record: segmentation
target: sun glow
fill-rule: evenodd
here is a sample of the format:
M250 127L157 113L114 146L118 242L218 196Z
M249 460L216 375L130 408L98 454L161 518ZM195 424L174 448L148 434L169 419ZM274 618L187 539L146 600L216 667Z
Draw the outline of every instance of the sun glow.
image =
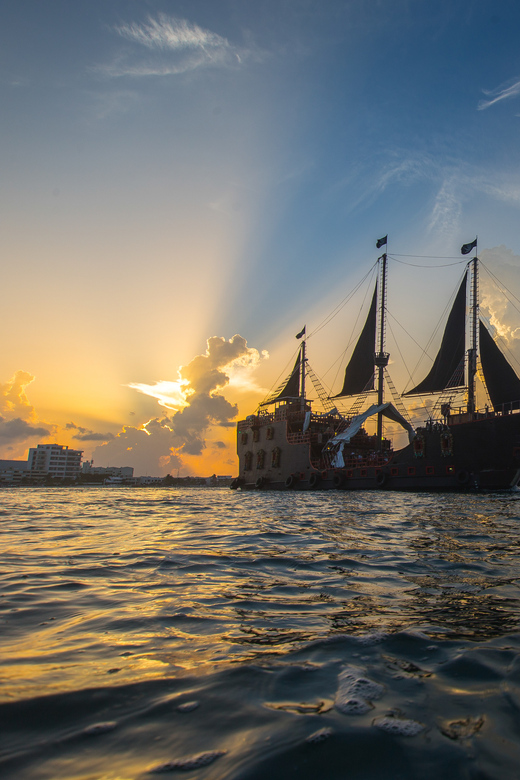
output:
M177 411L187 406L188 404L185 397L187 387L190 383L186 380L181 379L178 381L159 381L152 385L141 383L131 383L127 386L141 393L156 399L162 407L172 410Z

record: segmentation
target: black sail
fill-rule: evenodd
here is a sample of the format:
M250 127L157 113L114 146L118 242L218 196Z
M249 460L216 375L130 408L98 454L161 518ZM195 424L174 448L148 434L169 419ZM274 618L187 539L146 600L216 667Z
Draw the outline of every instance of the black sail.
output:
M263 406L271 404L280 401L294 399L300 397L300 385L301 363L301 353L300 351L291 373L285 384L277 390L275 396L270 398L261 404Z
M511 366L500 350L482 321L480 321L479 333L480 343L480 357L487 389L494 409L499 410L503 404L510 408L520 408L520 380Z
M376 330L377 308L377 284L376 284L370 310L365 324L349 362L346 368L343 387L340 393L333 398L359 394L374 389L374 365Z
M404 393L404 395L426 394L440 392L447 388L464 386L464 376L463 371L465 352L465 321L467 272L466 272L457 294L449 316L447 322L439 351L431 369L429 373L416 387Z

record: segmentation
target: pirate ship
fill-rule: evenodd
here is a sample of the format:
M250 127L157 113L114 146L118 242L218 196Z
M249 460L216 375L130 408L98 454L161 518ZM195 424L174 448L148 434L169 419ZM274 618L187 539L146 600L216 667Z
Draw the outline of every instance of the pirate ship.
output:
M476 253L468 262L448 317L438 354L427 376L412 389L398 397L388 372L389 354L385 349L387 278L387 252L378 257L379 270L368 316L346 369L342 390L329 398L309 365L306 355L305 327L297 336L301 341L296 362L287 380L259 406L255 413L237 423L238 475L231 484L232 488L257 489L313 490L318 489L437 490L448 491L502 490L515 487L520 479L520 380L502 353L478 313L479 265L476 240L461 247L462 254ZM403 402L405 396L438 395L434 409L419 426L412 425ZM384 433L384 419L397 423L408 435L408 445L396 450ZM349 414L340 414L333 402L350 395L357 399ZM476 390L477 372L487 392L485 408L477 408ZM309 379L322 405L323 412L314 411L307 393ZM364 400L376 392L378 400L361 413ZM461 391L465 392L465 405L456 407L452 402ZM371 417L377 421L376 432L370 435L365 426ZM393 394L393 403L384 400L385 379ZM378 249L388 244L385 236L377 242Z

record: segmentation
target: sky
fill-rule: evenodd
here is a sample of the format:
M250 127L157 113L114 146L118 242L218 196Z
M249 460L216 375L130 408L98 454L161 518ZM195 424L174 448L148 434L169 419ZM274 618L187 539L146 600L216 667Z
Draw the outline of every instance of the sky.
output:
M396 314L393 330L415 331L407 351L426 343L463 271L459 247L478 235L479 257L520 298L520 6L516 0L326 0L88 0L4 0L0 5L1 280L0 459L23 459L36 443L55 442L79 449L98 466L134 466L135 474L236 474L235 421L250 413L289 369L296 350L295 333L307 325L309 362L331 391L338 391L359 306L344 306L326 330L317 328L369 271L377 258L376 238L389 234L389 305ZM519 358L520 313L491 289L483 275L480 289L489 320ZM397 351L391 351L399 390L408 380Z

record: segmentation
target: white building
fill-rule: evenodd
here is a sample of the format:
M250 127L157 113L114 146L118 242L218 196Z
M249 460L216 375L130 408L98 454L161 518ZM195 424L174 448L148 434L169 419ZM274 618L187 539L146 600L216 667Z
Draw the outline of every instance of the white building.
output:
M29 466L28 461L8 460L0 460L0 484L19 484L24 477L30 475Z
M123 467L93 467L93 461L86 461L82 464L82 468L81 470L83 475L103 475L107 477L120 477L124 479L129 479L133 478L134 468L129 466Z
M43 479L49 476L59 479L77 479L80 473L81 465L81 460L83 451L73 450L69 449L67 445L49 444L38 444L36 448L30 448L29 452L28 461L30 472L30 476L35 479Z
M164 481L164 477L156 476L158 477L152 476L141 476L136 478L136 483L140 485L156 485L160 484Z

